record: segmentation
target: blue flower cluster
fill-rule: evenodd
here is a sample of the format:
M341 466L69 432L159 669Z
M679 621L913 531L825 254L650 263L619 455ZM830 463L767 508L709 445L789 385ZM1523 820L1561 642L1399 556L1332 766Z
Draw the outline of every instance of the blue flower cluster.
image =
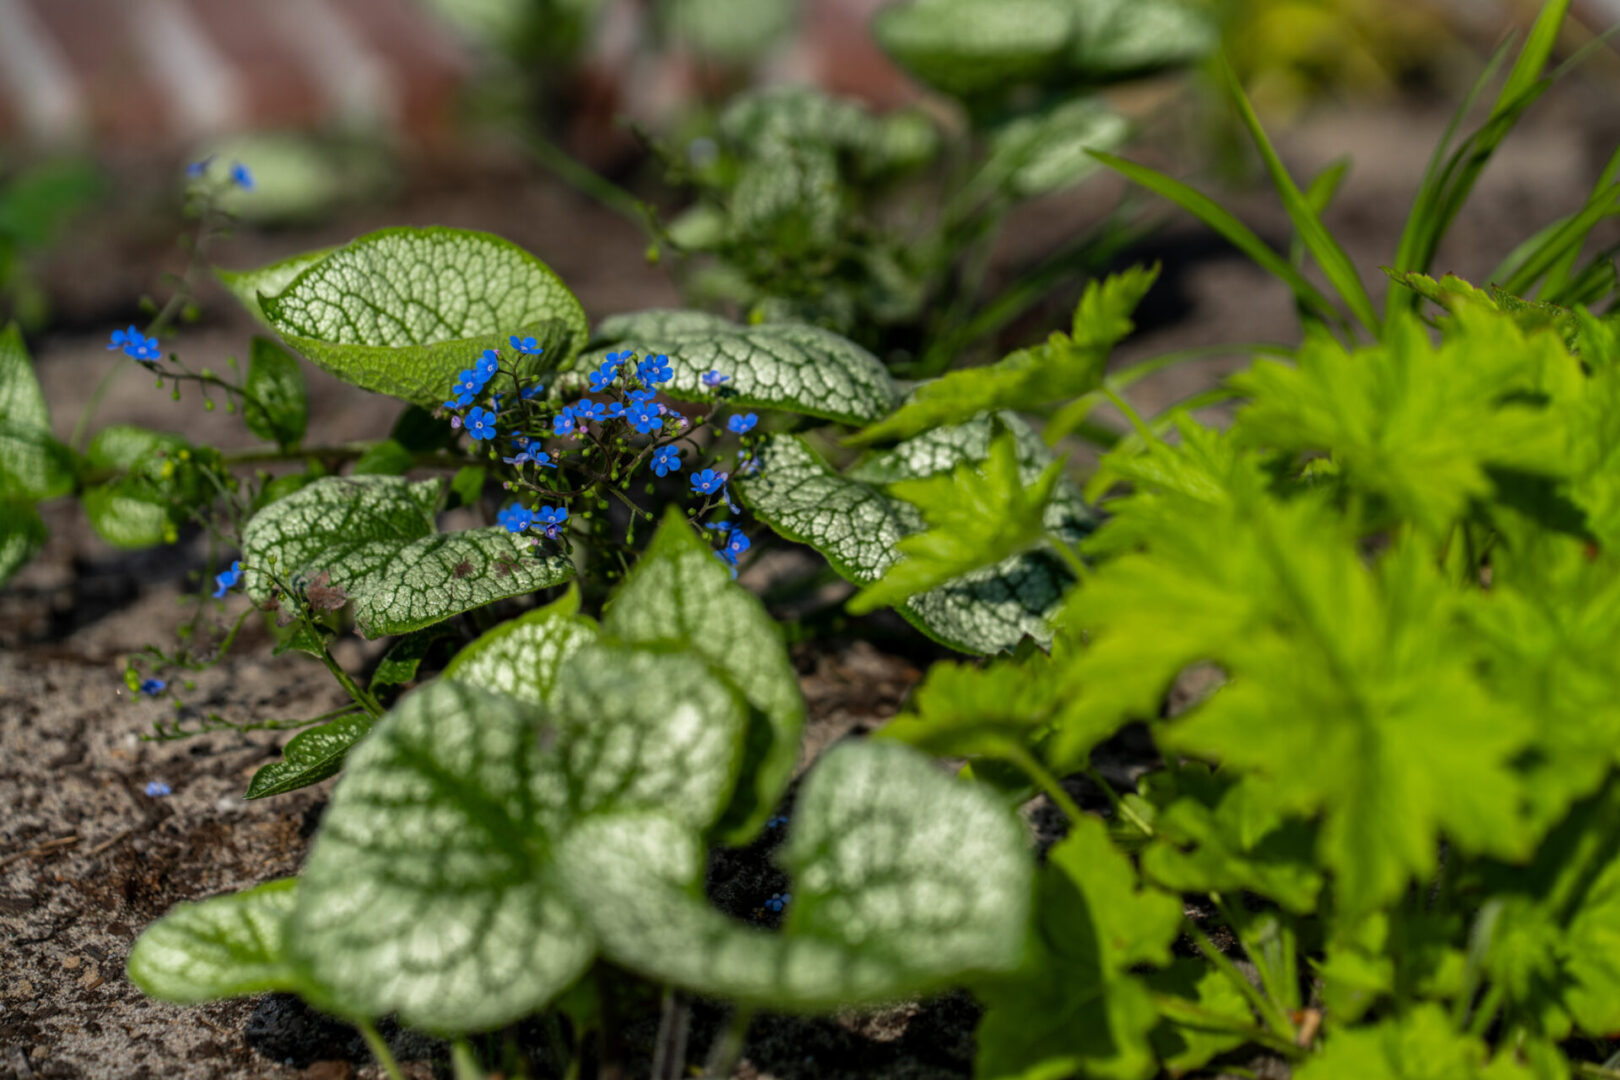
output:
M225 596L226 592L240 583L242 575L240 560L233 562L232 566L227 570L216 575L215 579L217 587L212 597L219 598Z
M145 786L144 791L147 796L155 798L167 796L172 794L172 788L168 784L161 781L150 781Z
M230 181L243 190L252 191L256 186L256 181L248 168L240 162L234 162L229 172ZM215 155L210 155L200 160L189 164L186 171L189 179L200 180L206 175Z
M107 346L108 351L121 349L127 356L144 364L150 365L163 358L158 338L143 336L133 324L125 330L116 330L111 333L110 342Z
M497 516L497 521L511 533L521 533L534 526L549 539L558 539L563 525L568 519L569 513L565 507L542 506L536 512L515 504L501 511Z
M791 902L791 892L775 893L766 901L764 906L766 910L778 913L782 912Z
M167 688L167 684L165 680L154 678L148 678L139 683L139 691L149 697L155 697Z

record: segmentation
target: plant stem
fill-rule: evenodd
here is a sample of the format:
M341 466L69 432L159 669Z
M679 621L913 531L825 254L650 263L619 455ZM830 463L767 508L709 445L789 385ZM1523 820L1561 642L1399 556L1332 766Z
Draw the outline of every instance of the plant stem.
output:
M471 1047L463 1037L453 1041L451 1048L453 1069L455 1080L486 1080L485 1074L479 1065Z
M704 1074L706 1080L729 1080L741 1059L747 1032L754 1014L753 1007L739 1004L734 1009L729 1020L711 1050Z
M1123 415L1143 441L1149 445L1161 441L1131 404L1115 389L1105 382L1100 389L1102 393Z
M323 644L321 655L322 661L338 682L357 704L374 718L380 718L385 712L374 697L360 687L332 656L329 649Z
M1153 997L1157 1007L1166 1018L1184 1027L1241 1034L1251 1041L1292 1059L1302 1056L1302 1049L1290 1040L1281 1039L1271 1031L1213 1012L1177 996L1169 994L1155 993Z
M1047 531L1046 538L1048 543L1065 562L1075 575L1077 580L1084 581L1089 577L1090 569L1080 557L1073 547L1053 532Z
M1587 1062L1572 1062L1571 1064L1576 1073L1582 1077L1592 1078L1592 1080L1620 1080L1620 1070L1610 1068Z
M1013 744L1004 751L1006 758L1013 764L1024 771L1064 814L1071 824L1077 823L1085 817L1084 813L1063 788L1058 780L1024 746Z
M1116 814L1129 822L1146 836L1152 838L1155 834L1154 828L1126 804L1123 799L1094 766L1089 765L1081 772L1101 789L1109 800Z
M1239 991L1278 1038L1292 1045L1295 1033L1285 1017L1281 1016L1273 1005L1236 967L1214 944L1197 924L1189 918L1184 918L1184 926L1198 949Z
M368 1021L360 1021L357 1025L368 1047L390 1080L405 1080L399 1065L385 1041L375 1027Z

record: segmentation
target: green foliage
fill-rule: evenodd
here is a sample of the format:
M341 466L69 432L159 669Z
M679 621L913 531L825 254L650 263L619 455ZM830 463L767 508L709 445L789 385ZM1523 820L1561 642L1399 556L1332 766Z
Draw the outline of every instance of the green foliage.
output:
M965 369L920 384L899 408L849 441L858 445L898 438L907 438L941 426L962 423L989 409L1029 410L1049 402L1070 399L1089 392L1100 384L1110 349L1134 329L1129 317L1156 279L1158 270L1138 268L1089 285L1076 308L1071 335L1053 333L1047 342L1014 353L995 364Z
M91 474L111 475L111 479L85 487L80 498L93 529L108 543L125 548L142 548L175 541L178 526L215 497L219 452L196 446L180 436L127 425L110 425L98 431L86 450L85 463Z
M245 794L244 799L256 799L284 793L314 784L335 775L341 770L347 752L370 731L374 721L368 713L359 711L304 731L293 737L282 749L283 760L262 766L254 775Z
M571 358L585 342L587 324L580 304L548 267L516 246L485 233L442 228L410 229L381 229L341 247L285 260L257 270L224 275L227 286L299 353L346 381L426 406L439 405L459 370L470 366L485 349L501 347L511 333L538 337L547 349L543 364L547 370ZM539 371L543 363L537 358L527 366Z
M303 439L307 426L308 409L307 388L297 360L268 339L256 336L252 343L250 361L244 386L247 395L243 416L244 422L253 433L284 448L297 446Z
M245 891L179 906L141 935L130 953L126 966L131 981L149 996L176 1003L193 1003L272 990L301 991L307 987L287 955L284 926L297 900L297 881L283 878Z
M505 597L521 595L568 580L574 570L561 556L537 556L528 545L500 526L436 535L433 518L443 487L439 481L414 483L385 475L323 478L269 505L252 518L241 537L248 595L262 605L275 596L297 596L316 584L326 590L326 603L339 607L351 604L355 622L368 637L409 632Z
M1054 460L1027 488L1021 478L1015 438L1009 430L994 438L982 470L972 463L961 463L953 473L897 482L888 489L893 496L917 508L928 526L926 530L901 537L893 547L903 557L853 598L847 606L852 613L865 614L884 606L893 606L914 595L938 587L981 568L1013 559L1045 540L1045 512L1060 475L1062 463Z
M18 325L13 323L0 332L0 493L32 501L58 496L72 489L74 469L71 453L53 438L49 412Z

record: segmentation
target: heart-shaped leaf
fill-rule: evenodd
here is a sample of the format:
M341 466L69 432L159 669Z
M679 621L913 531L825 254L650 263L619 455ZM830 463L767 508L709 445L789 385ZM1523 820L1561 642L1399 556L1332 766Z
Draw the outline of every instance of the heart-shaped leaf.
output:
M895 561L898 540L925 527L919 511L875 488L870 477L885 483L900 476L903 463L911 459L930 466L953 459L950 437L930 433L928 445L901 447L846 476L834 472L800 437L771 437L760 447L758 473L734 480L734 491L779 535L814 546L842 576L864 586L880 578ZM1036 551L969 574L909 599L896 610L929 636L960 651L989 654L1013 648L1026 634L1043 643L1051 639L1050 616L1073 577L1054 555ZM1072 501L1055 499L1048 505L1048 526L1078 528ZM959 445L971 445L972 433L955 436ZM982 421L983 438L988 441L989 421Z
M1084 97L1063 101L1039 113L1018 116L998 129L992 139L989 157L973 183L989 194L1003 190L1022 198L1032 198L1072 187L1103 167L1087 152L1094 149L1113 150L1124 142L1131 128L1125 119L1094 98Z
M573 576L572 564L561 555L538 556L529 544L500 526L434 535L433 513L441 491L438 480L414 484L395 476L326 477L268 505L250 520L242 536L247 595L261 604L270 599L275 577L292 589L303 588L320 578L329 603L351 602L357 624L370 636L409 632L494 601L559 584Z
M286 954L285 925L296 903L297 881L289 878L197 903L181 903L142 933L130 952L126 967L131 981L150 997L170 1002L187 1004L276 990L309 992L308 986Z
M0 492L36 501L64 494L73 488L73 458L71 452L53 438L48 409L18 325L13 322L0 333Z
M1076 17L1076 33L1068 60L1072 69L1088 81L1098 83L1190 63L1210 53L1218 43L1218 29L1206 10L1182 0L1084 0L1072 4Z
M702 829L714 822L729 800L741 760L748 713L741 695L695 655L587 645L560 671L550 701L561 782L544 797L560 820L610 812L651 809L683 824Z
M333 796L305 868L290 936L293 953L345 1013L370 1017L397 1011L406 1022L433 1031L482 1030L513 1021L549 1001L586 969L595 947L574 909L545 885L547 837L536 827L540 777L556 773L543 767L539 724L521 703L455 682L441 681L405 696L355 751Z
M337 774L341 769L347 752L372 729L372 717L364 712L356 712L298 733L282 748L283 760L265 765L255 773L244 796L245 799L255 799L284 793L314 784Z
M25 500L0 497L0 586L2 586L38 552L47 538L46 526L32 503Z
M713 369L728 376L726 400L734 405L784 409L806 415L856 424L869 423L893 409L897 394L885 367L865 349L833 332L804 324L782 323L742 326L713 315L687 311L652 310L607 318L600 324L592 341L592 352L582 359L582 366L599 364L606 351L629 347L641 354L668 354L674 378L659 388L677 400L713 401L717 393L702 382L702 376Z
M881 47L912 75L946 94L967 98L1004 90L1009 84L1045 78L1061 65L1074 27L1074 3L1067 0L918 0L912 3L886 6L873 22L873 30Z
M470 367L485 348L502 348L510 334L539 337L546 350L544 358L513 354L506 359L525 373L556 366L570 358L586 340L587 322L577 299L546 265L513 244L486 233L445 228L392 228L365 235L303 267L280 291L270 294L259 288L259 303L267 320L291 345L321 367L358 386L431 407L443 401L459 370ZM279 264L263 271L272 286L288 266ZM231 287L247 287L240 278Z
M559 879L577 896L607 955L621 964L705 994L768 1003L773 1009L826 1009L920 993L972 974L1013 968L1022 952L1029 911L1033 868L1022 826L987 790L953 780L925 757L896 744L850 743L830 751L809 776L797 806L782 862L794 878L791 910L784 933L772 934L736 923L703 902L699 887L705 860L695 832L660 814L594 816L573 829L559 849Z
M702 541L680 513L672 508L653 540L614 595L604 615L604 632L631 644L669 644L692 649L731 677L757 712L751 723L743 779L719 828L722 839L739 843L758 830L779 801L797 760L805 712L803 700L777 624L754 596L735 584L712 548Z
M595 622L577 614L580 600L577 588L572 587L561 597L550 604L496 626L459 651L445 668L442 677L495 691L533 705L548 703L562 665L597 637Z
M336 248L324 248L295 255L255 269L235 271L216 268L213 273L223 286L263 325L273 328L260 303L260 296L275 296L288 287L299 275L331 254Z

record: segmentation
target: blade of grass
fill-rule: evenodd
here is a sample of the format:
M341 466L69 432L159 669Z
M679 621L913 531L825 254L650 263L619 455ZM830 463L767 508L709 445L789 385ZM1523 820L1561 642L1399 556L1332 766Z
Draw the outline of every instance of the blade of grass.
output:
M1238 110L1240 118L1250 134L1299 237L1354 316L1372 333L1377 334L1380 320L1362 279L1342 247L1322 223L1318 214L1284 166L1258 120L1235 72L1223 57L1218 65Z
M1335 160L1315 176L1305 189L1305 200L1319 216L1331 203L1348 172L1351 160L1346 156ZM1290 247L1290 260L1297 268L1302 266L1307 250L1297 230Z
M1579 243L1574 245L1550 268L1541 289L1542 294L1555 294L1562 290L1573 271L1586 239L1584 235ZM1620 148L1611 156L1599 178L1594 185L1594 192L1600 191L1614 184L1620 176Z
M1302 306L1332 323L1344 327L1348 325L1343 315L1325 295L1306 279L1285 259L1267 245L1250 229L1212 199L1193 188L1160 172L1101 151L1088 150L1091 156L1140 185L1177 204L1220 234L1251 259L1285 283Z
M1547 239L1501 287L1507 292L1521 296L1528 295L1531 286L1552 268L1560 257L1570 252L1578 253L1588 234L1602 219L1615 213L1620 205L1620 185L1610 185L1606 190L1595 192L1584 208L1554 231Z

